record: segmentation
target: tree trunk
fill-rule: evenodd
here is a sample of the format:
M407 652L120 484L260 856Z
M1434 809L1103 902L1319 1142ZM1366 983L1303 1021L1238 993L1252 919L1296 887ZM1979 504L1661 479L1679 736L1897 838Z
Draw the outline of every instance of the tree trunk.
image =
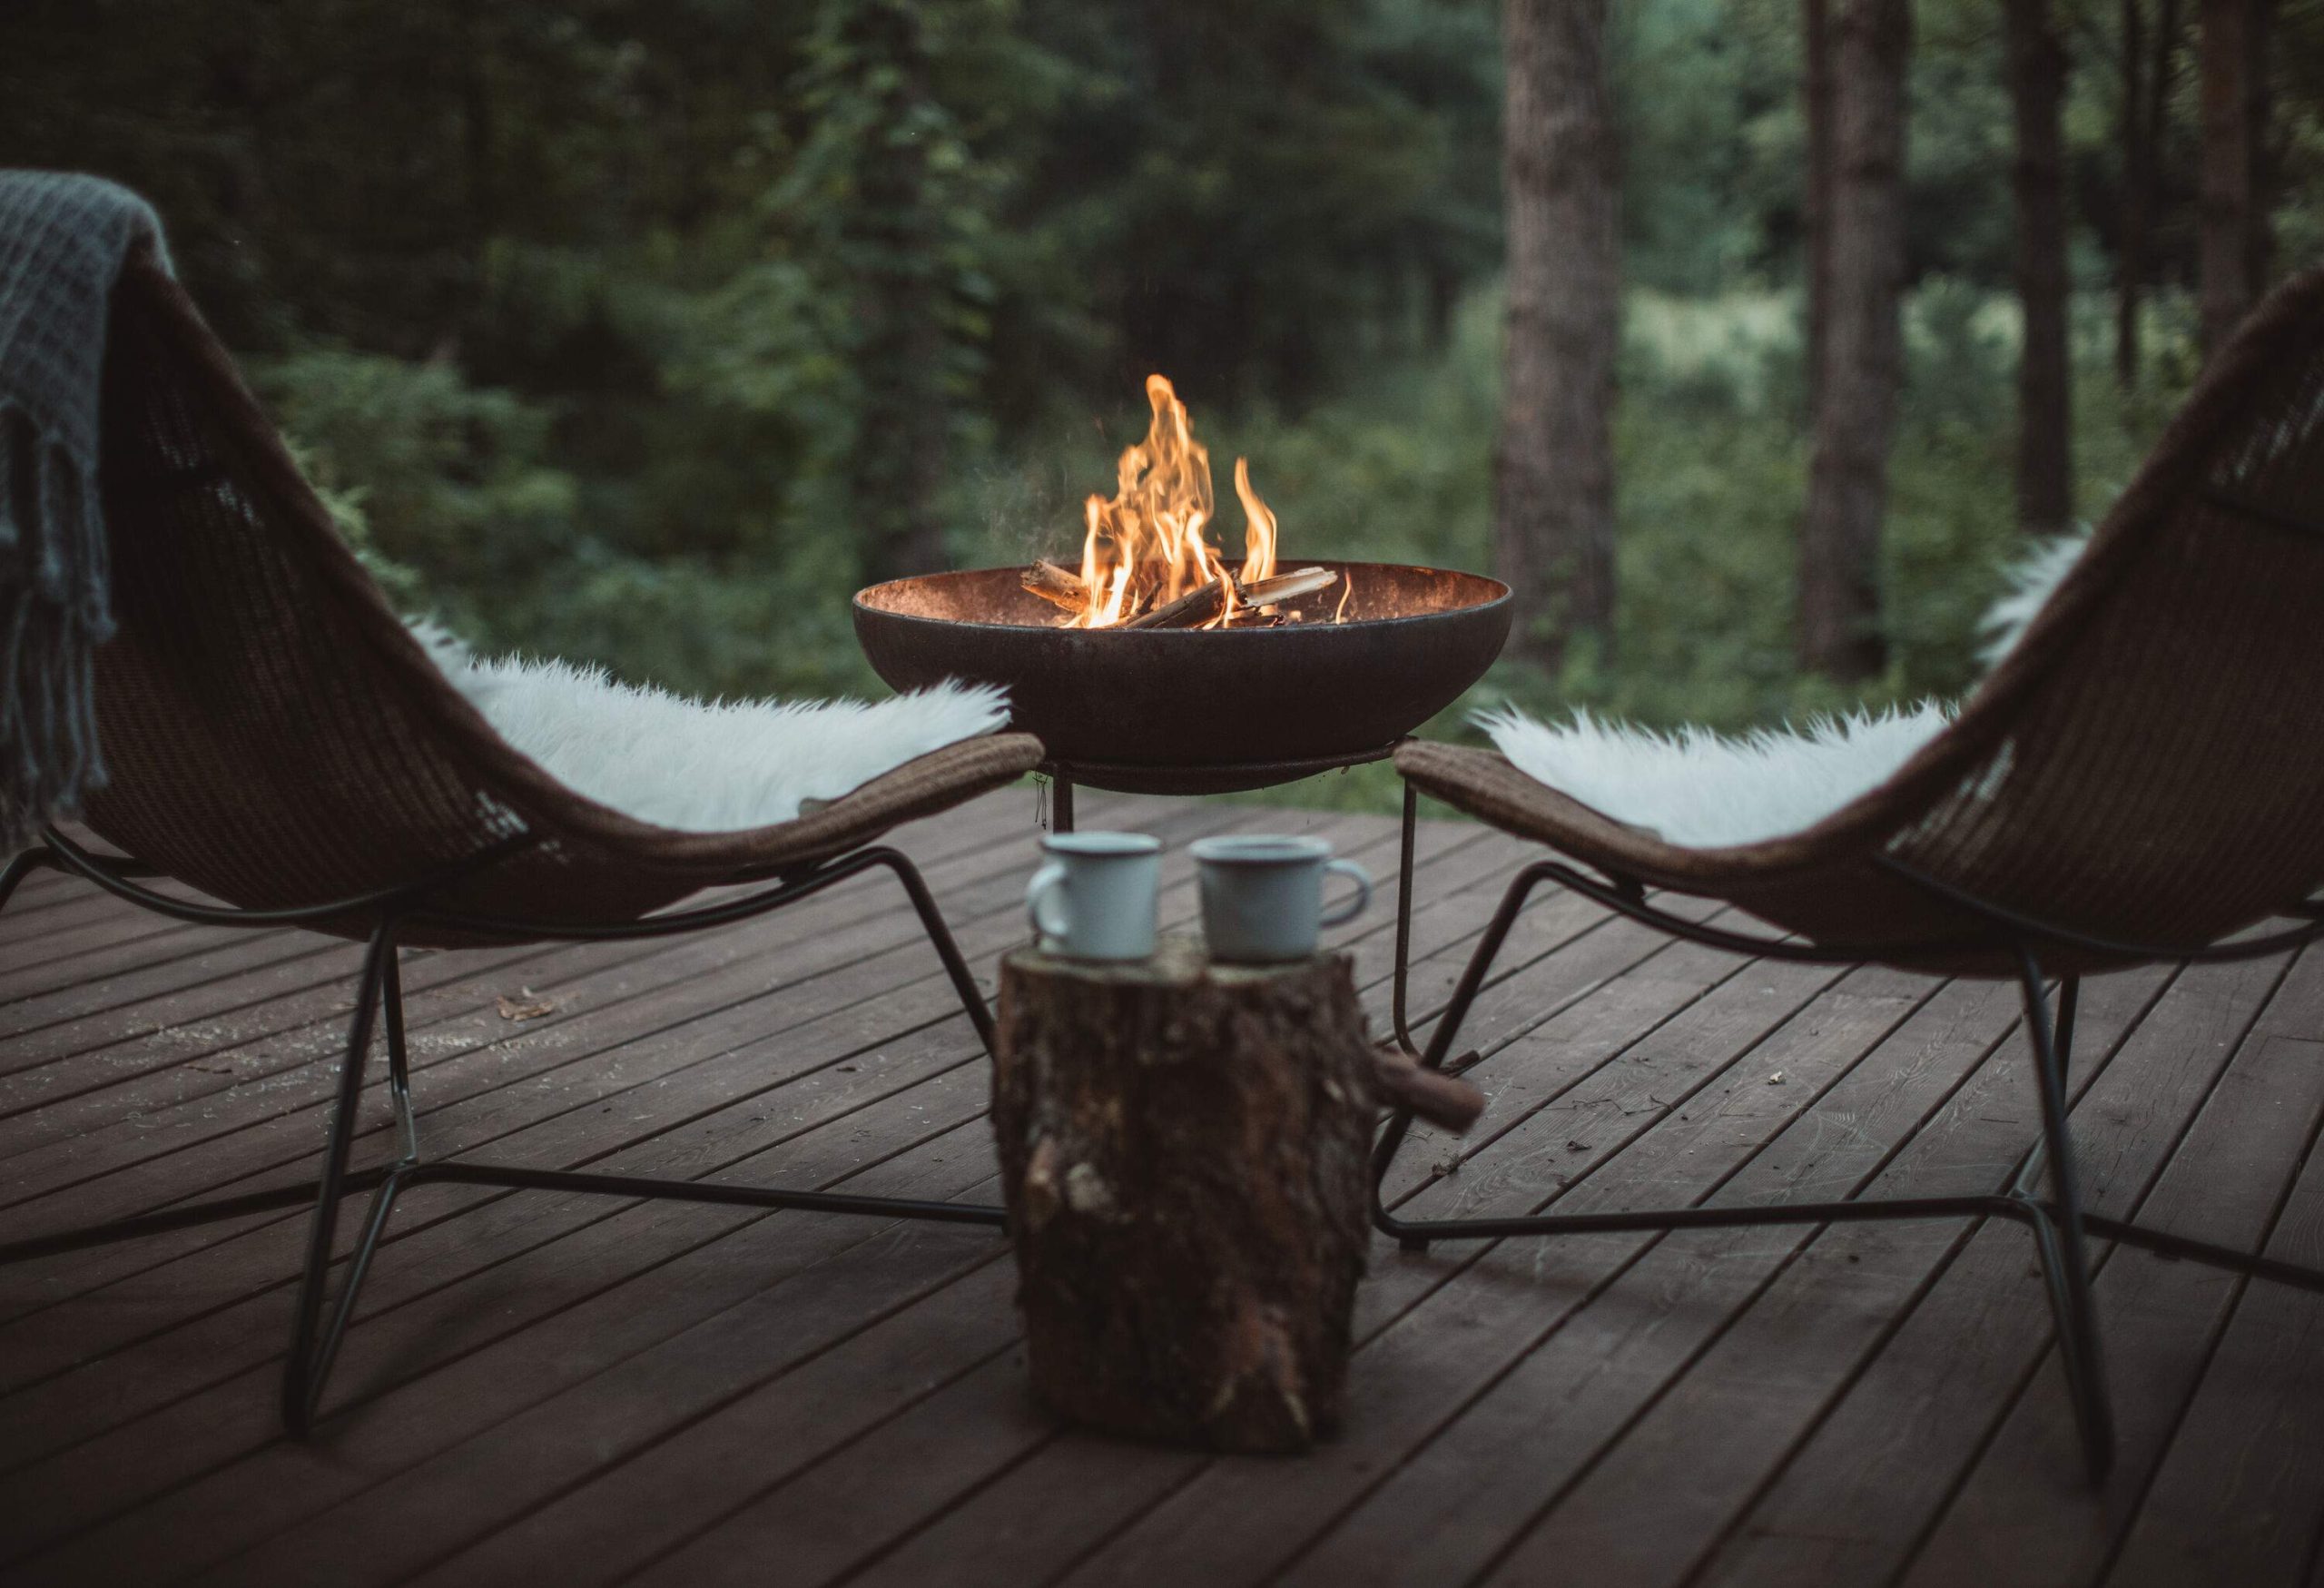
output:
M1806 344L1807 411L1811 417L1817 411L1829 301L1831 200L1835 164L1833 68L1828 0L1803 0L1804 70L1803 101L1806 138L1806 182L1803 211L1806 260Z
M2247 37L2245 96L2248 145L2251 162L2246 222L2246 280L2255 301L2268 281L2274 242L2272 210L2278 185L2277 152L2270 132L2271 104L2270 64L2276 0L2249 0Z
M2134 389L2141 376L2143 296L2152 268L2152 242L2162 196L2162 157L2181 29L2181 0L2162 0L2152 41L2144 37L2144 0L2123 0L2125 73L2123 89L2124 193L2122 236L2117 262L2116 378L2122 389ZM2152 62L2143 54L2151 42Z
M1003 960L992 1113L1019 1268L1032 1389L1054 1412L1114 1431L1243 1451L1301 1449L1337 1428L1354 1301L1370 1239L1368 1161L1377 1091L1371 1049L1348 959L1328 955L1278 968L1207 966L1195 944L1167 939L1153 961L1126 965L1081 964L1020 950Z
M1619 153L1603 61L1608 0L1507 0L1504 15L1507 85L1504 139L1507 313L1503 407L1496 460L1496 563L1516 597L1515 650L1554 668L1574 632L1610 636L1614 606L1614 519L1610 423L1620 328Z
M1911 0L1844 0L1836 15L1835 168L1831 206L1830 292L1807 505L1801 539L1798 580L1798 652L1803 667L1843 680L1863 679L1885 665L1878 597L1878 554L1901 364L1900 302L1905 270L1903 182L1912 20Z
M2068 273L2062 112L2069 60L2051 20L2049 0L2006 0L2008 67L2015 131L2014 192L2016 232L2014 274L2024 329L2018 376L2019 427L2015 475L2020 528L2043 534L2060 533L2072 517L2073 497Z
M2122 200L2117 244L2114 370L2117 385L2126 391L2137 385L2141 360L2141 318L2152 211L2153 166L2144 118L2145 36L2145 0L2122 0L2120 24L2122 63L2121 101L2117 133L2122 173Z
M862 53L864 83L881 96L880 114L857 171L859 192L852 211L862 335L855 357L862 390L851 471L852 498L864 541L865 569L874 582L940 570L950 562L939 502L953 417L946 380L950 349L945 320L950 308L942 265L942 196L932 191L925 136L905 131L931 108L923 20L908 5L884 0L859 9L850 20L851 41Z
M2256 165L2253 53L2257 25L2255 0L2202 0L2200 62L2202 161L2199 257L2201 339L2206 353L2215 353L2240 323L2255 298L2253 188Z

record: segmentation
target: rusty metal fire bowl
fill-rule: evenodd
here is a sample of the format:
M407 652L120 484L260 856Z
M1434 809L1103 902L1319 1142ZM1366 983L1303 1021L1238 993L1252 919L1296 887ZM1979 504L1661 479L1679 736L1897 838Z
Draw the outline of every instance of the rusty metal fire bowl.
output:
M1511 627L1510 590L1496 580L1460 572L1386 564L1318 562L1354 584L1344 620L1212 629L1089 629L1057 626L1055 609L1021 587L1022 568L991 568L899 579L862 590L852 603L856 636L881 678L899 690L930 686L948 678L999 684L1009 690L1013 726L1039 735L1055 763L1187 771L1345 762L1381 753L1456 699L1496 658ZM1258 786L1226 775L1218 786Z

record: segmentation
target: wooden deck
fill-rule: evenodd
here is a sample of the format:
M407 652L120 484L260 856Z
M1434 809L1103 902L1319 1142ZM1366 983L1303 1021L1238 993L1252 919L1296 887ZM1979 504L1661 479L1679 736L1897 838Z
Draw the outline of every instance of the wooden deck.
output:
M1938 1224L1377 1251L1362 1298L1346 1436L1305 1459L1227 1460L1073 1434L1027 1404L1005 1244L978 1230L437 1187L401 1206L311 1445L278 1436L274 1396L302 1219L278 1216L0 1269L0 1582L98 1583L969 1583L2180 1584L2324 1585L2324 1301L2115 1250L2097 1279L2122 1431L2120 1469L2102 1492L2083 1486L2030 1248L2018 1229ZM2027 1150L2035 1114L2010 988L1746 962L1665 940L1554 893L1528 910L1469 1029L1492 1108L1466 1144L1426 1137L1403 1161L1394 1197L1432 1214L1997 1189ZM894 887L873 876L739 930L678 942L414 956L408 972L419 1094L432 1142L523 1160L966 1198L996 1195L980 1055ZM54 878L32 882L0 923L0 1238L300 1175L314 1159L356 952L317 937L170 926ZM2324 953L2290 961L2110 977L2085 989L2075 1117L2099 1208L2313 1261L2324 1257ZM1019 935L1033 796L1018 790L904 833L981 971ZM1423 830L1416 995L1437 1004L1522 849L1474 825ZM1390 820L1090 796L1083 824L1139 824L1168 837L1297 824L1392 872ZM1383 908L1343 934L1384 1020L1392 933ZM1167 912L1192 911L1183 847L1173 847Z

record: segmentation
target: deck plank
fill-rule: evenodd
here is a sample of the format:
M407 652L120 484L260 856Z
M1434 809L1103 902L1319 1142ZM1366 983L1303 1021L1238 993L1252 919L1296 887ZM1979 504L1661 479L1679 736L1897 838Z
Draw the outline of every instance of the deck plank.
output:
M2153 1481L2107 1582L2109 1588L2169 1588L2190 1582L2297 1583L2324 1519L2324 1445L2308 1435L2324 1422L2324 1297L2279 1286L2254 1284L2244 1288L2230 1325ZM2270 1256L2309 1266L2324 1265L2324 1156L2311 1144L2299 1179L2267 1244ZM2324 1070L2324 1053L2306 1040L2283 1037L2277 1041L2306 1048L2305 1062Z
M1852 1381L1848 1392L1797 1445L1728 1539L1705 1580L1761 1583L1890 1582L1904 1569L1935 1516L1974 1466L2010 1399L2046 1346L2050 1327L2043 1288L2021 1229L1996 1226L1978 1230ZM2271 966L2201 967L2183 972L2101 1069L2088 1061L2076 1067L2076 1129L2095 1207L2122 1213L2155 1171L2255 1018L2262 1020L2279 971ZM1988 1112L2016 1116L2011 1153L1994 1167L2009 1170L2036 1126L2024 1060L2016 1059L2006 1096L1997 1090ZM2063 1395L2053 1373L2034 1392L2046 1399ZM2068 1449L2061 1480L2073 1481L2080 1460ZM1886 1235L1900 1242L1913 1232L1899 1226Z
M2073 1472L2077 1444L2053 1352L2046 1353L1905 1579L1922 1586L1976 1577L1997 1587L2093 1583L2107 1567L2174 1432L2239 1287L2233 1277L2205 1266L2165 1261L2136 1248L2107 1252L2094 1286L2110 1374L2116 1385L2117 1477L2094 1490ZM2127 1203L2141 1220L2246 1249L2262 1245L2324 1108L2324 1071L2309 1042L2284 1042L2263 1030L2239 1044L2158 1177L2143 1182L2134 1201L2122 1194L2134 1166L2112 1167L2087 1139L2097 1210L2119 1215ZM2310 950L2271 1006L2290 1022L2309 1030L2324 1014L2324 957ZM2165 1098L2154 1123L2167 1130L2186 1116ZM2087 1138L2121 1123L2109 1109L2083 1132ZM2209 1056L2194 1042L2194 1070Z
M816 984L845 967L874 962L935 973L923 939L894 890L843 896L836 889L829 902L849 911L834 931L827 916L785 912L733 932L699 934L641 956L636 944L620 945L631 955L603 970L615 945L588 945L564 950L571 976L541 979L577 990L559 1014L512 1029L497 1016L492 986L474 991L446 1022L415 1033L415 1072L429 1070L423 1103L433 1114L483 1092L500 1091L556 1069L593 1062L675 1029L679 1035L653 1050L658 1061L671 1064L721 1050L720 1038L733 1029L762 1032L768 1023L751 1001L804 982L807 991L776 1005L795 1019L832 1005L840 987ZM133 1172L112 1175L46 1202L26 1202L0 1215L10 1233L138 1212L182 1195L184 1179L198 1176L211 1189L238 1191L278 1181L315 1150L321 1116L261 1111L231 1115L232 1132L192 1165L168 1165L159 1178ZM46 1299L211 1244L217 1238L197 1231L43 1265ZM935 868L960 912L964 898L986 917L1009 913L1017 883L1009 863L973 849ZM340 1040L334 1020L283 1036L291 1058L306 1063L304 1107L318 1111L327 1101ZM375 1135L387 1126L384 1082L374 1074L366 1111ZM272 1039L237 1052L239 1060L262 1071L276 1055ZM0 1275L0 1316L6 1316L7 1277ZM572 1031L565 1023L576 1012L586 1018ZM133 1119L121 1128L139 1131L144 1122Z
M962 1581L964 1541L990 1535L1007 1516L1039 1508L1038 1495L1053 1487L1072 1490L1077 1504L1043 1532L1023 1534L1002 1563L1008 1573L1039 1578L1091 1554L1076 1581L1176 1580L1182 1572L1225 1582L1260 1580L1305 1536L1440 1423L1458 1396L1524 1349L1539 1326L1542 1299L1530 1277L1516 1277L1474 1248L1447 1247L1441 1257L1406 1258L1382 1243L1360 1313L1348 1417L1364 1435L1297 1464L1160 1457L1070 1435L880 1563L867 1581ZM1811 999L1837 973L1787 967L1766 982L1721 985L1674 1010L1649 1000L1632 1004L1636 1028L1600 1050L1561 1122L1551 1169L1535 1166L1516 1132L1469 1159L1445 1184L1463 1183L1465 1211L1521 1211L1540 1204L1559 1181L1601 1186L1600 1196L1653 1196L1631 1176L1655 1177L1670 1164L1621 1151L1642 1120L1659 1116L1656 1094L1693 1095ZM1536 1062L1565 1043L1555 1021L1526 1046ZM1639 978L1668 993L1677 986L1669 965ZM1724 967L1707 955L1693 969L1708 978Z
M918 1003L883 984L877 999L853 999L822 1023L840 1025L840 1034L821 1048L809 1045L800 1054L801 1062L864 1056L863 1074L851 1077L826 1067L819 1072L841 1101L901 1070L907 1083L919 1078L913 1068L939 1067L939 1079L972 1062L973 1041L933 969L917 981L921 993ZM559 1215L602 1244L613 1237L595 1227L608 1221L610 1205L604 1198L510 1197L448 1188L433 1188L416 1195L410 1218L399 1220L399 1240L424 1239L448 1229L448 1245L469 1264L496 1255L493 1237L505 1243L514 1233L555 1243ZM645 1173L704 1173L726 1168L795 1131L798 1122L762 1105L727 1098L710 1115L682 1133L668 1131L670 1104L658 1104L653 1118L631 1122L632 1148L598 1159L596 1166ZM558 1148L507 1153L509 1144L558 1138L576 1130L584 1137L605 1137L609 1126L600 1113L571 1110L534 1119L502 1145L502 1155L553 1162L573 1160ZM692 1067L687 1100L699 1104L714 1100L700 1090L704 1076L722 1071L763 1078L764 1062L744 1047ZM438 1293L429 1298L434 1312L453 1316L431 1320L438 1336L468 1327L463 1317L492 1320L492 1328L502 1329L506 1317L477 1307L468 1295ZM1019 930L1013 913L1005 927L996 926L981 944L964 932L963 948L978 957L988 957L1015 939ZM212 1458L212 1440L175 1443L171 1455L179 1471ZM451 1212L487 1202L495 1204L502 1221L480 1228L476 1217L446 1226ZM358 1389L364 1382L353 1343L341 1371L343 1386ZM1180 908L1191 909L1191 885L1182 859L1176 863ZM391 1244L375 1287L408 1259ZM981 1071L967 1078L973 1084L951 1089L981 1105ZM844 1023L850 1011L872 1010L873 1025L853 1029ZM919 1030L915 1039L881 1043L879 1037L894 1035L899 1027ZM470 1415L490 1399L464 1398L460 1410ZM1248 818L1220 810L1206 825ZM496 1381L495 1393L506 1392L520 1379ZM119 1431L123 1440L136 1444L134 1425ZM489 1279L489 1267L472 1271L470 1278ZM531 1351L529 1342L512 1355L522 1357ZM466 1133L454 1133L455 1143L468 1140ZM657 1207L650 1211L657 1219L666 1210ZM222 1538L234 1529L217 1529Z
M982 1104L982 1063L961 1026L965 1023L955 1021L947 1023L955 1027L950 1061L956 1070L965 1066L967 1075L947 1079L964 1079L980 1111ZM1182 914L1194 907L1190 877L1182 874L1166 894L1166 908ZM1318 824L1317 832L1352 836L1370 824L1358 819L1328 819ZM271 1545L255 1557L238 1565L240 1572L264 1571L264 1562L274 1558L277 1546ZM529 1464L537 1481L550 1481L558 1464L554 1461L537 1460ZM330 1519L318 1523L322 1536L343 1534L350 1524L343 1519ZM506 1429L486 1429L479 1440L488 1451L511 1435ZM670 1396L640 1415L675 1415ZM371 1557L381 1563L394 1558L395 1546L384 1539ZM521 1504L522 1496L512 1492L493 1496L488 1504L507 1505ZM974 1136L979 1148L988 1157L982 1171L990 1173L990 1142L980 1131ZM522 1363L512 1366L507 1382L521 1381ZM342 1569L341 1580L369 1581L368 1566L350 1580ZM655 1436L651 1427L634 1436L646 1441ZM576 1481L587 1475L586 1466L574 1475ZM470 1501L471 1511L487 1501ZM596 1447L602 1450L606 1436L600 1435ZM668 1166L661 1166L659 1172L669 1172ZM679 1172L693 1172L681 1165ZM1182 863L1172 868L1183 872ZM1280 814L1269 819L1280 822Z
M2103 1492L2083 1489L2021 1231L1938 1224L1451 1245L1414 1257L1381 1244L1359 1299L1347 1433L1304 1459L1256 1461L1118 1442L1057 1425L1028 1399L1005 1245L971 1229L429 1186L399 1207L312 1445L281 1438L272 1397L304 1218L288 1213L0 1270L0 1577L33 1583L656 1583L1571 1582L1603 1588L1751 1583L2324 1583L2324 1299L2108 1251L2097 1282L2124 1423L2123 1470ZM1462 1037L1491 1107L1465 1140L1416 1130L1388 1191L1415 1215L1990 1189L2024 1152L2034 1119L2009 988L1752 962L1664 939L1552 889L1524 912ZM531 1161L979 1198L994 1194L984 1060L894 890L868 878L798 910L692 940L415 956L408 968L419 1090L433 1145ZM0 919L0 1230L12 1234L296 1177L320 1140L353 952L312 937L162 925L72 879L36 875ZM2291 963L2111 976L2085 989L2075 1119L2098 1204L2313 1263L2324 1241L2324 952ZM981 977L1019 937L1032 805L1019 790L904 832ZM1471 824L1430 822L1420 834L1413 1011L1424 1036L1527 846ZM1293 826L1324 833L1391 880L1393 820L1088 794L1082 820L1169 833L1168 911L1193 911L1183 839L1201 832ZM1387 1020L1393 919L1383 907L1339 932L1377 1030ZM541 1021L504 1021L497 998L527 985L558 1005ZM361 1152L383 1148L384 1100L374 1085Z

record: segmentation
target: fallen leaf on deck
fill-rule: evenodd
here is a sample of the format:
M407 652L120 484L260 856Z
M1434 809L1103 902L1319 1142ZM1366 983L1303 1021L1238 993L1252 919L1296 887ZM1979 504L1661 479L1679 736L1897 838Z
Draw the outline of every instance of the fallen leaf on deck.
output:
M520 1000L503 995L497 998L497 1011L501 1019L513 1021L524 1021L542 1018L555 1011L556 1004L549 1000L533 997L525 990Z

